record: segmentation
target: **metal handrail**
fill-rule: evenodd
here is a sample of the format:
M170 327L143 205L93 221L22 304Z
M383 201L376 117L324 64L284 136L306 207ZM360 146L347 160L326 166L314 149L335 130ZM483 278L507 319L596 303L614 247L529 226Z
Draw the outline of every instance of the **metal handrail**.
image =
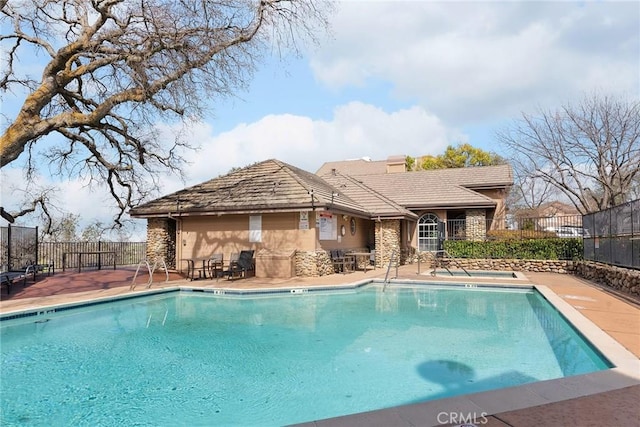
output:
M392 263L393 263L395 258L397 258L397 253L399 252L395 248L392 252L387 269L385 276L384 282L383 283L383 287L382 291L384 292L386 288L386 286L389 282L390 279L388 277L391 269ZM396 279L398 275L397 269L398 271L398 264L396 261Z
M447 257L455 262L456 258L450 254L445 250L438 250L431 252L434 258L434 268L430 275L435 276L439 264L437 255L439 254L446 255ZM467 276L471 277L471 275L464 267L457 263L456 263L458 267L464 271L467 275ZM448 271L451 276L455 276L447 266L441 266Z
M141 266L146 265L149 275L149 279L146 288L150 288L153 282L153 274L159 266L158 264L161 262L161 267L164 269L166 277L165 282L169 282L169 275L167 266L164 258L156 258L152 267L147 259L145 259L139 262L135 273L130 286L130 290L134 290L136 285L135 282Z

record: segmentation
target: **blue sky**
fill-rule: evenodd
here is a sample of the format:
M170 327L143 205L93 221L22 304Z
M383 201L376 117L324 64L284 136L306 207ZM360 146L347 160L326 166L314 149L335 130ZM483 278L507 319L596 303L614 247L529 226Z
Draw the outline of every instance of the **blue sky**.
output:
M349 1L340 3L331 18L331 35L320 35L320 44L304 46L299 57L285 54L284 58L266 56L246 91L239 92L237 98L212 101L212 113L191 126L189 138L201 146L198 152L188 154L187 182L164 176L162 195L215 177L235 168L273 157L312 172L328 161L364 157L380 160L399 154L415 156L442 153L447 145L463 142L504 155L504 150L495 142L494 133L524 112L533 113L539 108L556 108L567 102L577 102L586 93L597 92L636 98L640 95L640 2L505 2ZM108 221L112 214L105 197L87 189L81 180L60 181L59 204L89 219ZM12 209L9 192L23 184L18 164L2 170L2 206ZM4 112L19 101L3 93ZM43 172L42 183L53 180ZM171 126L159 125L169 135Z

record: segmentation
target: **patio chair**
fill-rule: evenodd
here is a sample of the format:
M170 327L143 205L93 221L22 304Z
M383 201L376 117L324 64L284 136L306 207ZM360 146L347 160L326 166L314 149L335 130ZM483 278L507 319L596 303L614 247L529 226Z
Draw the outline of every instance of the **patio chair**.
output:
M39 274L45 274L48 276L55 274L55 265L53 261L48 261L50 262L46 262L38 264L34 264L33 266L36 275Z
M209 276L211 278L218 278L223 271L224 267L224 255L221 253L214 253L210 258L208 262Z
M228 279L245 278L249 276L254 274L255 270L254 255L254 250L242 250L239 255L237 261L231 261L228 269L225 273Z
M342 250L331 250L330 253L331 260L334 268L334 272L338 273L339 272L345 273L351 271L353 268L355 260L353 256L347 254Z

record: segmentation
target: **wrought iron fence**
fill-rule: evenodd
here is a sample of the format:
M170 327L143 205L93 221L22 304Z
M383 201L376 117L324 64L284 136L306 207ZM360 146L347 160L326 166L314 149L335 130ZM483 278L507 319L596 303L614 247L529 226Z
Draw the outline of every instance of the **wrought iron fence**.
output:
M583 217L584 228L588 233L584 240L584 259L628 268L640 269L640 198L602 211L589 214Z
M63 264L63 257L65 253L84 252L115 252L115 265L119 266L136 265L146 257L146 242L111 242L99 241L97 242L41 242L39 245L39 257L41 263L49 263L53 262L57 268L61 268ZM114 260L110 257L107 261L102 254L88 254L83 256L82 260L83 264L82 267L97 267L101 265L113 264ZM66 267L71 268L78 268L78 257L66 257Z
M581 215L550 216L544 217L522 217L514 215L510 216L484 220L474 219L470 220L464 219L452 219L446 221L446 240L492 240L515 239L550 238L585 238L588 231L582 226L583 222Z

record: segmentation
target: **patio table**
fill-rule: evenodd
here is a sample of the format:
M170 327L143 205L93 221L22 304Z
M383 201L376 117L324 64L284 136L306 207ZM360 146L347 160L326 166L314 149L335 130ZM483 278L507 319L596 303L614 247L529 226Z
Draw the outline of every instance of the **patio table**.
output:
M370 263L372 252L347 252L347 254L354 257L354 270L358 270L360 269L367 273Z
M211 258L184 258L181 260L187 262L187 276L190 280L203 279L207 279L207 273L210 269L208 263ZM198 276L196 279L195 274L197 270ZM195 266L202 263L201 267L199 266L197 267ZM213 279L213 272L212 277Z

